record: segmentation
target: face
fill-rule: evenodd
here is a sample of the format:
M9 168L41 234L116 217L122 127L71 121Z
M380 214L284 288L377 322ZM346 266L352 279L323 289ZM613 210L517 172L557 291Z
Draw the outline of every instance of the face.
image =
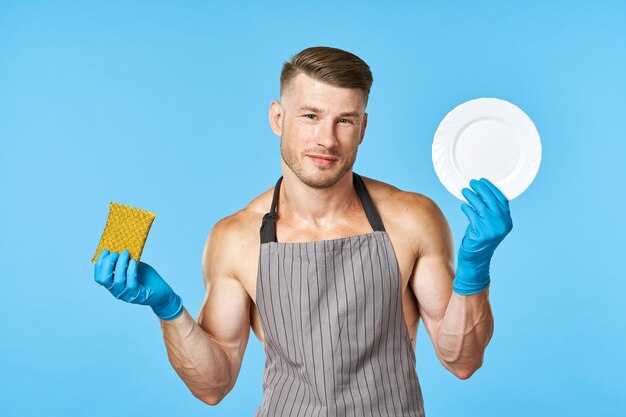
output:
M367 114L365 108L364 94L361 90L336 87L313 79L301 73L294 78L288 88L283 93L281 103L272 102L270 110L270 120L273 130L281 139L281 155L285 165L304 183L311 187L321 189L330 187L339 181L352 167L356 158L358 146L362 142L367 122Z

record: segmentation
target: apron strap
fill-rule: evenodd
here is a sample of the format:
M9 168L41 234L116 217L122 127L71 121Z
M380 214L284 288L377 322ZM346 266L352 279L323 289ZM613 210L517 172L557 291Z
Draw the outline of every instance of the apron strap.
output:
M273 197L270 211L263 216L262 223L260 230L261 244L269 242L277 242L276 234L275 221L277 214L275 210L278 200L280 187L283 177L281 176L278 180L274 188Z
M386 231L379 214L361 177L357 174L353 172L353 183L358 196L361 202L370 225L374 231ZM283 177L281 176L278 180L274 188L273 197L270 211L263 216L262 223L260 230L261 244L271 242L277 242L276 233L275 221L277 217L276 207L278 200L280 187Z
M371 226L374 231L385 231L384 226L379 214L361 177L353 172L353 181L358 195L360 199L369 222Z

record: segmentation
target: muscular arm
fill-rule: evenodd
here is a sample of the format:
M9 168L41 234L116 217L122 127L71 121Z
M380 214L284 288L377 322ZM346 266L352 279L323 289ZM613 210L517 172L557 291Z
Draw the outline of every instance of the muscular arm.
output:
M247 293L233 273L234 262L238 247L237 240L229 228L228 218L217 223L208 238L203 251L202 264L206 295L196 323L186 310L176 320L160 321L170 363L194 395L207 404L214 405L220 402L233 387L239 373L248 339L250 326L249 317L250 299Z
M434 347L437 356L443 365L455 375L462 379L468 378L483 364L483 355L494 329L493 317L488 297L488 288L479 293L465 296L452 292L452 281L455 277L453 238L448 224L443 214L433 201L423 196L418 196L416 204L419 212L410 223L416 236L414 247L417 260L409 283L416 296L419 311Z

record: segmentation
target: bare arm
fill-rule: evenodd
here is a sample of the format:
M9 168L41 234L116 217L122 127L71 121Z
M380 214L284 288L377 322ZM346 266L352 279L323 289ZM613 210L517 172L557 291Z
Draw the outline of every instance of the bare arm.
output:
M409 284L417 297L419 311L439 359L443 365L455 375L462 379L468 378L482 365L484 352L493 333L494 327L493 317L488 297L488 288L479 293L470 295L460 295L452 292L452 281L455 277L453 238L448 224L443 214L433 201L420 195L419 202L420 209L419 220L414 222L414 230L420 241L414 245L417 259Z
M160 321L170 363L195 397L213 406L220 402L233 387L239 373L250 330L250 297L233 273L238 246L236 237L228 225L233 222L226 218L215 225L208 238L203 251L202 264L206 295L196 323L186 310L176 320Z

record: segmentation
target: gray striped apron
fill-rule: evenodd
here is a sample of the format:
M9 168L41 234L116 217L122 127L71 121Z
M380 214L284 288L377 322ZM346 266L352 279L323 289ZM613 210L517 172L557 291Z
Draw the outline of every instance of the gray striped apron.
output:
M275 185L270 212L263 217L256 294L256 302L264 333L265 363L262 382L263 398L255 416L281 417L286 416L358 416L397 417L424 416L422 393L416 371L415 356L403 316L400 275L397 260L390 240L362 179L353 172L353 182L373 232L349 237L311 242L291 243L276 242L276 208L282 176Z

